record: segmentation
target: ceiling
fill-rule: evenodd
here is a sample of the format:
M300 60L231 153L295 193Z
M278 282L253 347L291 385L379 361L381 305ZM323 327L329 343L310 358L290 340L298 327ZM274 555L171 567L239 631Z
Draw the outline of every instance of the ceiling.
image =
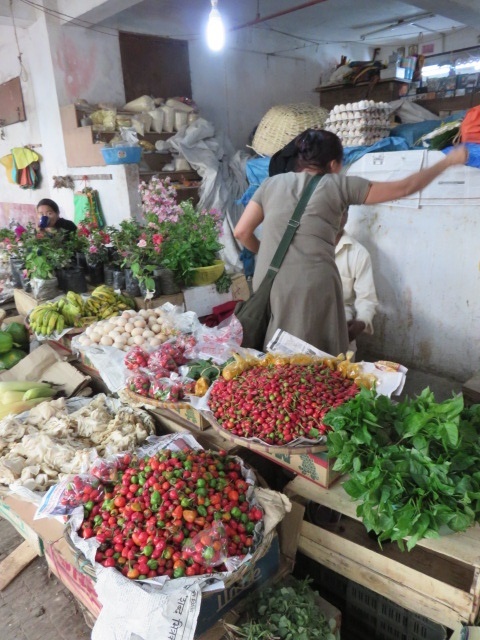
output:
M413 42L417 39L429 40L469 26L480 30L480 0L413 0L409 3L393 0L218 0L218 6L227 27L234 33L244 33L247 25L253 26L259 33L276 32L301 40L316 43L361 43L376 46ZM46 0L47 11L55 12L54 19L75 24L149 33L161 36L191 39L203 36L210 7L210 0ZM15 13L18 18L17 26L26 26L28 18L35 19L35 7L40 0L12 0ZM10 0L0 0L0 23L11 23Z

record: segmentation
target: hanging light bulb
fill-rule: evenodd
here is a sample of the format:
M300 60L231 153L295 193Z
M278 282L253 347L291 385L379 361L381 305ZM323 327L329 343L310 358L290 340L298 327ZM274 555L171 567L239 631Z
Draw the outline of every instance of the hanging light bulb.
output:
M217 7L218 0L211 0L212 8L209 17L207 27L207 41L209 48L213 51L219 51L224 47L225 41L225 31L222 19Z

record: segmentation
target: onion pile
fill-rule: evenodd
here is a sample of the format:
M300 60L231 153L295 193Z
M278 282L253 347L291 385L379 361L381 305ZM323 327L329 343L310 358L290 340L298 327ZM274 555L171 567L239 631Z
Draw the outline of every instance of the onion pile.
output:
M132 346L153 347L158 347L167 340L178 333L166 316L165 312L160 309L148 310L143 310L138 311L126 310L120 316L107 319L90 325L78 339L79 344L83 346L100 345L111 346L127 352Z

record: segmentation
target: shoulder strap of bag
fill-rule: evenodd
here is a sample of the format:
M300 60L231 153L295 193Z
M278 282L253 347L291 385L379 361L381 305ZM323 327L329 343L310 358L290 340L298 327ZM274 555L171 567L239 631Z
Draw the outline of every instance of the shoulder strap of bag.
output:
M321 175L314 175L305 188L297 204L293 214L287 225L287 227L271 262L267 275L274 277L278 271L283 261L290 244L296 232L307 204L311 197L318 183L323 176Z

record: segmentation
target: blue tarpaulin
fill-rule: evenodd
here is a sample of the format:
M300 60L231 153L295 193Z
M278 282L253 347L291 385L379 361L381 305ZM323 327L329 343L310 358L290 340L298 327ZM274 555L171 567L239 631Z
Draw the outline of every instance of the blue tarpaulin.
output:
M465 145L468 149L469 156L466 165L471 167L480 168L480 144L476 143L465 143ZM450 146L442 150L445 153L447 153L455 147Z

